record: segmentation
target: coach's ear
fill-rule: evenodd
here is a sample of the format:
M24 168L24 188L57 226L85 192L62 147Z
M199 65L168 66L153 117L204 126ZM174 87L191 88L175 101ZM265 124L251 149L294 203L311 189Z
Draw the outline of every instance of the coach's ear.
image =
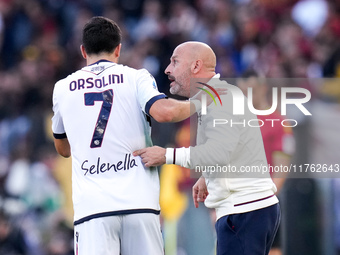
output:
M85 49L86 48L82 45L80 45L80 50L82 55L84 59L87 59L87 55Z
M203 61L199 59L195 61L191 64L191 72L195 74L197 74L201 70L203 65Z

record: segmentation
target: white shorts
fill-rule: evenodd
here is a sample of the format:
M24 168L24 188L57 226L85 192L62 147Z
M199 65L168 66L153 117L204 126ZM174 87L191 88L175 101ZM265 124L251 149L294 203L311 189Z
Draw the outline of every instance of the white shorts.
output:
M74 226L74 247L75 255L163 255L164 251L159 216L151 213L140 213L136 214L131 214L96 218Z

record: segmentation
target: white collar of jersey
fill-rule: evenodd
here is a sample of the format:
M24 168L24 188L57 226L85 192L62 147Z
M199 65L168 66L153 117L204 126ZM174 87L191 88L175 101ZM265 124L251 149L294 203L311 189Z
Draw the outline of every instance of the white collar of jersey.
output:
M92 66L97 64L97 65L103 62L106 62L116 64L114 62L104 59L102 59L90 65L87 66Z
M81 69L84 71L91 72L97 75L104 71L106 69L112 66L116 65L117 64L108 60L102 59L90 65L86 66Z

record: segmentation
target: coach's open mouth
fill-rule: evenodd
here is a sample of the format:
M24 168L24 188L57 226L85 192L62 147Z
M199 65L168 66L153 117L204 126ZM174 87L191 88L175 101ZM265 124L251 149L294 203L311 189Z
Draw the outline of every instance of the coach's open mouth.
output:
M175 78L171 76L168 76L168 80L169 79L171 83L170 84L171 87L172 85L175 80Z

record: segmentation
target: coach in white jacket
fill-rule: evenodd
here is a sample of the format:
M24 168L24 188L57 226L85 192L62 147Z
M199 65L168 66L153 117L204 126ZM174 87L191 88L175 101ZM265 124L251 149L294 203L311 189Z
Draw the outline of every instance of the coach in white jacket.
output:
M192 169L196 172L201 172L205 178L201 177L193 187L193 199L197 208L199 202L204 202L207 207L216 209L217 255L258 255L268 254L280 220L280 211L277 198L275 194L276 188L270 177L267 167L267 163L260 128L256 124L257 117L245 107L244 115L233 115L233 101L237 95L243 97L242 93L237 94L237 88L219 80L219 74L215 74L216 58L214 53L208 45L197 42L187 42L180 45L175 49L171 58L171 62L165 71L171 81L170 88L170 93L188 97L199 91L198 86L190 86L193 77L204 81L208 90L215 86L227 86L228 94L221 96L220 104L212 104L198 112L197 146L187 148L169 148L165 149L157 146L147 148L136 151L134 155L140 155L146 167L164 164L175 164ZM200 108L201 104L197 102L195 107Z

